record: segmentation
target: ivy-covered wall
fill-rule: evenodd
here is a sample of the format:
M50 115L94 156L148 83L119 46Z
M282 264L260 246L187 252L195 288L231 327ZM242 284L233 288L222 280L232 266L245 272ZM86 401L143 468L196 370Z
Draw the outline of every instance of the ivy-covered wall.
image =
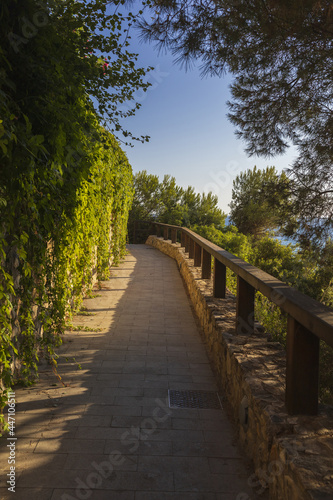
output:
M127 218L133 195L132 169L114 134L122 133L125 138L133 136L123 126L123 119L132 115L139 106L135 101L135 92L150 87L145 80L146 70L136 66L137 56L129 51L128 31L135 18L134 14L120 12L118 2L114 4L104 0L67 0L63 2L32 0L2 0L0 4L0 415L6 401L6 389L19 381L30 383L38 373L38 359L42 354L55 364L54 348L61 339L65 321L71 310L80 306L80 301L91 285L94 273L102 279L108 275L110 262L119 260L125 250Z
M53 349L61 339L65 320L70 315L71 309L79 307L82 298L92 284L94 270L100 279L108 277L110 261L117 262L125 252L127 219L133 193L131 168L124 153L111 135L101 131L104 141L96 141L80 152L86 164L86 174L78 183L74 176L73 183L79 184L71 191L71 197L63 197L56 210L51 195L46 189L42 193L37 175L22 175L21 184L17 191L2 190L0 251L1 255L0 278L0 314L1 330L0 345L2 404L6 402L6 389L17 381L30 382L38 374L38 359L41 354L46 355L53 363ZM43 201L44 195L50 201L47 206Z

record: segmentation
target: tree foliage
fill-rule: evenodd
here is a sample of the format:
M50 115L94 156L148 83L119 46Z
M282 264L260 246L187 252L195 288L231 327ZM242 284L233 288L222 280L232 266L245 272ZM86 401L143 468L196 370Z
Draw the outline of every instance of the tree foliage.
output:
M200 194L195 192L194 188L190 186L185 189L176 184L176 179L166 174L161 182L157 175L149 174L144 170L134 175L134 188L135 192L129 219L129 236L133 235L134 222L139 220L150 221L155 220L159 222L181 226L192 227L197 224L202 225L214 225L219 229L224 226L226 216L218 206L218 198L211 193L205 194Z
M230 216L231 220L242 233L258 238L268 233L278 229L284 226L289 226L293 223L290 208L291 201L287 199L287 193L290 197L289 182L284 172L279 175L274 167L268 167L263 170L258 169L255 167L239 174L233 182L232 199L230 206Z
M179 61L189 67L194 60L201 60L203 72L220 75L228 69L234 76L234 82L231 88L232 98L229 117L236 126L238 136L246 141L248 154L270 156L283 153L291 143L298 148L299 154L289 171L294 197L294 213L300 221L303 239L317 237L333 226L333 177L332 172L333 146L332 142L333 128L332 102L333 94L332 60L333 56L333 4L327 0L294 0L290 2L279 0L183 0L176 2L165 0L152 1L154 16L141 23L143 37L171 50Z
M89 0L44 1L30 0L23 2L17 0L4 0L1 4L1 21L0 26L2 65L1 80L2 96L12 108L13 112L20 121L26 108L34 110L30 117L35 133L45 133L45 124L61 120L66 134L66 125L78 121L75 106L93 107L99 118L100 123L114 133L122 131L125 137L132 135L123 128L121 120L133 114L140 105L134 101L134 92L139 89L146 91L150 84L144 82L145 69L136 67L137 55L129 52L129 26L135 22L136 16L129 12L125 15L118 10L125 1ZM126 108L120 106L126 101L133 105ZM14 103L12 97L14 91L17 98ZM49 132L56 132L48 126Z

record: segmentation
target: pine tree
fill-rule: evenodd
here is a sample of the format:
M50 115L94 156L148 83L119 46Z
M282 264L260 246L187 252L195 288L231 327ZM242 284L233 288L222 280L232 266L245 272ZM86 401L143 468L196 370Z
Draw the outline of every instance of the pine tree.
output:
M258 169L255 167L239 174L233 182L232 199L230 206L230 219L242 233L253 236L256 240L290 223L285 203L288 181L284 173L279 175L274 167L268 167L263 170Z
M156 41L159 46L171 49L177 60L189 68L194 60L201 60L203 73L222 75L227 70L234 75L229 117L237 128L236 134L246 142L248 154L268 157L284 153L292 143L298 148L299 156L287 172L292 182L295 203L294 214L299 218L302 237L310 239L333 227L333 114L332 110L333 88L333 6L331 1L311 0L197 0L173 2L169 0L152 1L155 18L141 23L142 35L146 40Z

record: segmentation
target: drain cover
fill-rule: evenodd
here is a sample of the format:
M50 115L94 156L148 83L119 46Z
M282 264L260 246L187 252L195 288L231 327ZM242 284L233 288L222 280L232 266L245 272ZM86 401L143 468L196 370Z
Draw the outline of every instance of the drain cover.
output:
M214 409L221 409L222 406L217 392L211 391L195 391L189 390L185 391L173 390L169 390L169 407L172 408Z

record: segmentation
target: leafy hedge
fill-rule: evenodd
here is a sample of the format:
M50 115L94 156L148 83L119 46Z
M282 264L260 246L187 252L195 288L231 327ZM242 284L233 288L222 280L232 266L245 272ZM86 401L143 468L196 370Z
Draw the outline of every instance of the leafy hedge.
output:
M0 344L0 412L6 401L6 389L19 380L29 383L38 373L38 358L42 352L55 364L54 347L60 342L65 320L72 308L76 308L91 285L94 268L101 279L108 277L110 260L119 261L125 250L128 212L133 198L132 170L117 140L106 128L131 136L120 124L122 118L132 115L138 104L131 104L136 90L149 88L143 79L146 71L136 67L136 55L128 52L128 25L135 17L131 14L124 16L119 11L121 1L110 4L105 0L67 0L63 2L28 0L2 0L0 8Z
M110 260L118 261L125 251L127 218L132 198L132 172L126 157L113 137L104 133L104 141L94 143L86 152L85 160L87 172L70 198L61 197L57 208L45 186L40 190L37 174L21 176L20 188L15 194L3 189L2 196L1 219L0 313L1 331L0 343L1 379L4 387L9 387L19 379L28 382L37 372L37 363L41 348L52 359L54 346L60 341L60 336L63 331L65 318L70 314L70 309L79 307L83 295L92 284L92 270L96 267L100 280L108 277ZM6 392L2 393L2 403L6 401ZM49 206L44 205L44 198L49 199Z

